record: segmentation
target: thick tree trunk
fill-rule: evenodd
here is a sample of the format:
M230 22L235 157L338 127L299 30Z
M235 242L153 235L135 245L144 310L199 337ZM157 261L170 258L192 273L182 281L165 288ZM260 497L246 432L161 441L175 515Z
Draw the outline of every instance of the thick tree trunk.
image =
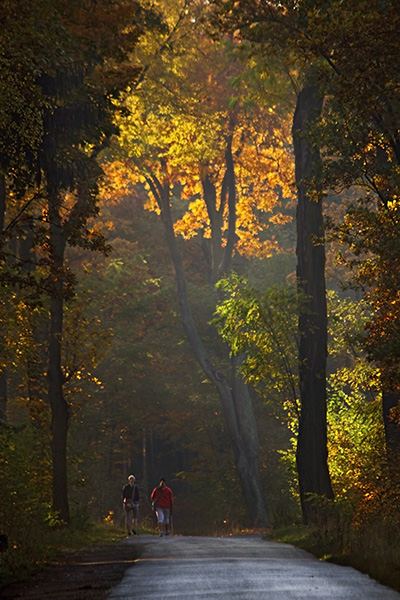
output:
M384 362L380 364L382 388L382 413L384 425L385 435L386 454L391 482L395 487L400 487L400 426L396 418L393 419L393 410L399 408L400 394L395 385L397 370L397 364L389 365ZM382 178L379 190L379 210L387 210L388 203L396 197L396 185L387 176ZM380 164L382 173L390 173L391 168L386 151L382 147L377 147L377 157ZM393 148L395 154L400 160L400 145L396 144ZM396 285L392 277L393 289L396 290Z
M0 376L0 425L7 425L7 372L5 369Z
M0 234L2 234L4 229L5 212L6 208L6 186L5 179L4 175L0 174Z
M67 523L70 519L68 497L67 474L67 438L69 423L69 408L63 393L64 380L61 365L61 346L63 330L63 274L65 242L59 211L60 202L55 194L49 201L50 240L52 263L53 285L50 302L50 329L48 379L48 396L51 408L52 440L51 444L52 454L52 467L53 479L52 483L53 503L53 509L59 512L61 519Z
M301 412L297 450L297 463L301 502L304 521L308 523L314 520L318 511L312 495L333 497L327 462L326 391L327 323L325 276L325 252L321 196L314 197L318 190L313 189L313 198L307 190L308 180L320 160L319 151L306 139L309 126L320 113L323 104L317 87L307 87L299 95L293 123L293 133L295 157L295 172L298 195L297 220L297 267L298 287L301 300L300 304L299 329L300 336L299 363Z
M262 488L259 467L258 433L251 400L247 388L237 371L238 361L236 357L232 362L232 386L228 381L227 377L211 363L200 339L192 316L187 294L185 274L183 268L174 233L170 209L169 187L162 188L158 185L158 190L154 189L158 196L166 237L174 268L176 277L178 300L184 327L190 344L196 358L207 377L216 387L222 403L224 416L234 453L235 462L243 493L251 525L256 526L270 526L270 519Z
M7 373L4 369L0 376L0 423L5 424L7 423ZM6 188L5 179L4 175L0 174L0 243L0 250L3 244L2 237L4 227L5 214L6 206ZM6 343L6 340L2 338L1 344Z

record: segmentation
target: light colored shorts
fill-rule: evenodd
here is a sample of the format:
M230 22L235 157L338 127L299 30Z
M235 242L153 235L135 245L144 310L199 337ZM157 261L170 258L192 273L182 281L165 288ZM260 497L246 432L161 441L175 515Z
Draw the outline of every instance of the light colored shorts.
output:
M157 508L156 512L158 521L160 524L164 523L169 524L170 522L170 509L158 507Z

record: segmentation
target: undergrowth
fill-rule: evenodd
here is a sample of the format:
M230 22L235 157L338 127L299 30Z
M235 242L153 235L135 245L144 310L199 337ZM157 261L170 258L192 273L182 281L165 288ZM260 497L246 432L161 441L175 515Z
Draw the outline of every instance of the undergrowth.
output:
M320 559L347 566L351 566L383 584L400 592L400 524L394 521L383 518L375 517L375 519L364 523L342 524L333 521L327 524L325 528L299 525L276 530L266 538L290 544L303 549Z
M40 568L47 566L60 564L68 552L98 545L113 543L121 540L122 530L110 525L101 523L93 525L87 524L84 530L79 530L74 527L53 527L45 526L32 532L23 539L17 540L9 537L8 544L8 549L0 554L0 586L5 586L17 581L23 581L31 576Z

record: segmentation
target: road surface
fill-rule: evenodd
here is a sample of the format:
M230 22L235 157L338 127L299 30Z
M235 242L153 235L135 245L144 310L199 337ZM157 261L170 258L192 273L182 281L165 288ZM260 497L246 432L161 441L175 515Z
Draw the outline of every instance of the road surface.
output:
M290 545L262 540L260 535L248 535L218 538L202 537L177 537L136 536L123 542L138 545L141 557L127 570L121 583L109 591L108 599L113 600L188 600L192 599L215 600L400 600L400 594L380 584L351 568L336 565L318 560L306 552Z

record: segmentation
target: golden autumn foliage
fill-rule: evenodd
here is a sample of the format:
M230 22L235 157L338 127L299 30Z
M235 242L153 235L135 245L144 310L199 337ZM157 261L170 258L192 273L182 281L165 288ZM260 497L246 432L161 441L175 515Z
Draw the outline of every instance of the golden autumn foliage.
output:
M149 192L146 209L158 210L148 183L153 177L169 187L178 203L174 213L175 233L187 239L200 234L204 239L216 234L212 213L217 214L221 248L226 244L229 215L226 181L227 174L226 155L228 142L231 146L236 182L236 251L246 256L268 257L279 249L272 229L290 221L293 204L293 161L291 145L291 115L269 97L268 82L251 82L247 68L234 57L235 47L227 40L211 40L190 13L176 18L164 38L159 39L158 57L149 59L149 49L156 51L154 37L142 44L139 55L146 63L144 79L136 89L132 89L124 98L122 115L118 118L119 138L113 149L113 161L105 164L106 180L104 195L112 202L133 191L136 185L144 185ZM206 197L204 186L207 182L212 188L212 199ZM290 93L282 82L280 92L290 99ZM265 85L264 95L260 95L260 85Z

